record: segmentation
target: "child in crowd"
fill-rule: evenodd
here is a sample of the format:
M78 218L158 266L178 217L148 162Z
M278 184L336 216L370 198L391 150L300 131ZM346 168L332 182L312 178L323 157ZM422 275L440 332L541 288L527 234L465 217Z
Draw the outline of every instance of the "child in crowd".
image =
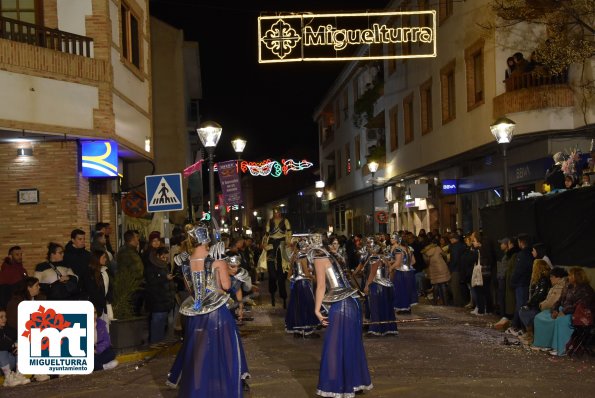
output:
M30 380L17 371L12 371L16 369L17 341L17 333L15 329L7 325L7 314L5 309L0 308L0 367L5 378L4 383L4 387L11 387L23 384L28 384Z
M107 370L115 368L119 363L116 358L115 352L111 346L111 342L106 322L102 319L98 317L97 310L95 313L95 343L94 347L95 353L94 358L94 371L103 370L101 369Z

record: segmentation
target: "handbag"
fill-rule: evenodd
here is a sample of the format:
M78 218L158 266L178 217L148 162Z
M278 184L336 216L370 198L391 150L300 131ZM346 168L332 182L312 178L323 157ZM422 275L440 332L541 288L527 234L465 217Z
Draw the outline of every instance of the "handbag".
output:
M258 260L257 271L263 272L267 271L267 254L266 250L262 250Z
M590 309L581 302L579 302L576 306L575 310L572 316L572 325L575 326L584 327L593 325L593 320L592 313L591 309Z
M479 286L483 286L482 265L481 267L479 255L478 253L478 260L476 264L474 265L472 273L471 282L471 286L474 287Z

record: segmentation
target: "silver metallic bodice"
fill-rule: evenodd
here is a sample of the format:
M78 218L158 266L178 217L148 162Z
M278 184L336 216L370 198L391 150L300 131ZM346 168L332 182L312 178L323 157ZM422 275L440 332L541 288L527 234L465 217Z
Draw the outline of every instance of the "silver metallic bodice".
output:
M357 290L352 288L347 280L335 258L323 249L313 249L311 255L313 259L320 258L328 258L331 264L332 265L325 270L326 292L322 302L326 304L340 301L350 297L354 297L358 295Z
M204 261L204 271L190 271L189 261L183 265L188 268L183 274L190 274L194 295L194 300L183 302L180 308L180 313L187 316L203 315L214 311L227 303L229 299L229 295L222 290L218 279L213 271L212 267L214 260L210 255Z
M387 271L385 262L381 261L377 269L373 282L383 286L390 287L394 287L393 283L389 279Z
M302 267L302 261L305 260L307 261L307 257L306 253L299 253L292 265L292 274L291 279L292 281L296 281L304 279L308 278L307 277Z
M401 264L397 271L401 271L406 272L411 270L412 269L410 265L410 255L407 251L400 248L398 248L394 250L395 258L397 253L401 253L402 255L402 259Z

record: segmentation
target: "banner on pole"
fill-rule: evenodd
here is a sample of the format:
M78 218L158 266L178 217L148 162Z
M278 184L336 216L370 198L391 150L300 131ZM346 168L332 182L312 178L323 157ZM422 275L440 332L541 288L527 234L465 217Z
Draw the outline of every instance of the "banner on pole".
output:
M242 204L241 182L238 173L236 159L231 161L221 162L218 163L218 173L223 196L224 205L237 205Z

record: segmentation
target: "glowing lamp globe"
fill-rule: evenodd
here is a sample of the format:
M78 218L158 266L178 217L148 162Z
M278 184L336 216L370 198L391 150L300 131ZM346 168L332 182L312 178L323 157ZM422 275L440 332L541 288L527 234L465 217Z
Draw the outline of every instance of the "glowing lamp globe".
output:
M374 161L372 161L368 163L368 169L369 169L371 173L376 173L376 170L377 172L379 166L378 162Z
M215 148L221 136L222 128L217 122L208 121L201 124L200 128L197 129L197 133L201 142L205 148Z
M497 119L494 124L490 126L490 130L496 139L499 144L503 144L510 143L516 126L515 122L505 117L500 117L502 118Z
M231 142L235 152L239 154L241 154L245 148L247 141L240 138L237 138L231 141Z

